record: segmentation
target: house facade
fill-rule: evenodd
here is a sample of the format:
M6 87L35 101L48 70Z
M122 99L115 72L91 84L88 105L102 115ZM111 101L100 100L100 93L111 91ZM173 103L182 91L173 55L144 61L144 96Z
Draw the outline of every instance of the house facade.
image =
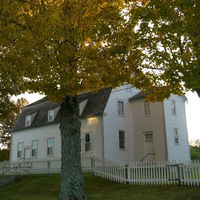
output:
M81 123L81 155L90 155L107 158L115 160L129 162L133 161L162 160L190 160L190 156L185 113L185 97L181 96L171 95L170 99L155 103L148 102L144 100L145 95L138 90L127 85L113 90L107 88L95 93L89 93L79 96L79 103ZM50 102L46 99L42 99L25 107L18 119L12 131L10 160L12 164L22 159L29 159L34 163L42 163L36 165L40 168L45 168L43 161L51 161L51 166L60 167L61 151L61 140L59 126L59 114L60 104ZM46 162L46 166L50 162Z

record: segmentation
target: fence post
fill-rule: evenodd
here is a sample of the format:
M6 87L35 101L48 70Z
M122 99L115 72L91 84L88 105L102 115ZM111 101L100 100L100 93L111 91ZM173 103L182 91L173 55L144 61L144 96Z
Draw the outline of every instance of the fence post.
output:
M129 184L130 177L130 173L129 166L128 164L126 165L125 166L125 174L126 184Z
M94 158L92 156L91 158L91 164L92 172L92 176L94 176L95 162Z

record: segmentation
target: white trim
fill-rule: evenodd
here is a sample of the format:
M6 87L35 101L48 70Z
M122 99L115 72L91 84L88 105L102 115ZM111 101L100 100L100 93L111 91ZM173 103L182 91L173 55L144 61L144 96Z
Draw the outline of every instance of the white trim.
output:
M93 153L93 149L95 148L93 148L94 138L93 139L94 135L92 131L87 131L89 132L85 132L84 135L84 153L88 154L89 153ZM86 136L87 134L91 134L91 142L88 142L88 144L91 143L91 150L90 151L86 151Z
M121 129L119 129L118 132L118 146L119 150L126 150L126 131ZM123 137L124 136L123 140L123 144L124 148L120 148L120 132L123 132L124 133Z
M117 99L117 115L120 116L125 117L125 101L121 99ZM123 103L120 105L122 106L121 109L119 103Z
M27 127L31 125L31 115L27 115L25 121L25 126Z
M54 121L55 118L54 109L50 109L52 110L48 110L48 122Z
M49 157L54 156L54 147L55 143L54 145L55 141L54 142L55 138L54 137L50 137L48 138L47 139L47 145L46 152L47 150L46 154L48 158ZM49 139L53 139L52 152L52 154L48 154L48 148L51 148L49 147L48 146L48 140L51 140Z
M23 158L23 154L24 146L24 142L18 142L17 145L17 159L19 159ZM22 144L22 150L20 151L19 150L19 144ZM18 156L18 152L20 152L21 152L21 156Z
M34 158L38 157L38 139L33 140L31 142L31 157ZM33 147L33 142L36 141L37 143L36 154L37 155L33 156L33 152L32 151L34 150Z

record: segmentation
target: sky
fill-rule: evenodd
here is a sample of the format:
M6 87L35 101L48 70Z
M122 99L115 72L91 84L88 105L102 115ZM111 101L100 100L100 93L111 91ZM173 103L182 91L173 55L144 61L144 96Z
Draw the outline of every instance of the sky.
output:
M187 125L189 141L193 140L200 139L200 120L200 99L197 94L197 93L188 92L186 95L188 102L186 104L186 113Z
M200 120L200 99L196 93L191 92L187 92L186 95L186 96L188 100L186 103L185 108L186 106L186 116L188 133L188 137L189 141L193 140L200 139L200 124L199 126ZM34 102L42 98L43 96L40 95L36 93L37 94L30 94L26 93L22 95L19 96L22 97L26 97L29 102L30 103Z

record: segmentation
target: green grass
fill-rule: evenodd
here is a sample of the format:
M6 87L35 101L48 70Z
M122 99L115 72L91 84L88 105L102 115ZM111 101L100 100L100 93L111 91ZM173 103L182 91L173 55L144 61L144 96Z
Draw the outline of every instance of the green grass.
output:
M89 200L200 200L200 187L174 186L139 186L119 184L93 176L90 174L84 174L85 190L88 196ZM60 175L31 175L33 176L28 176L24 179L16 183L0 188L0 200L57 200L58 198L60 187Z

